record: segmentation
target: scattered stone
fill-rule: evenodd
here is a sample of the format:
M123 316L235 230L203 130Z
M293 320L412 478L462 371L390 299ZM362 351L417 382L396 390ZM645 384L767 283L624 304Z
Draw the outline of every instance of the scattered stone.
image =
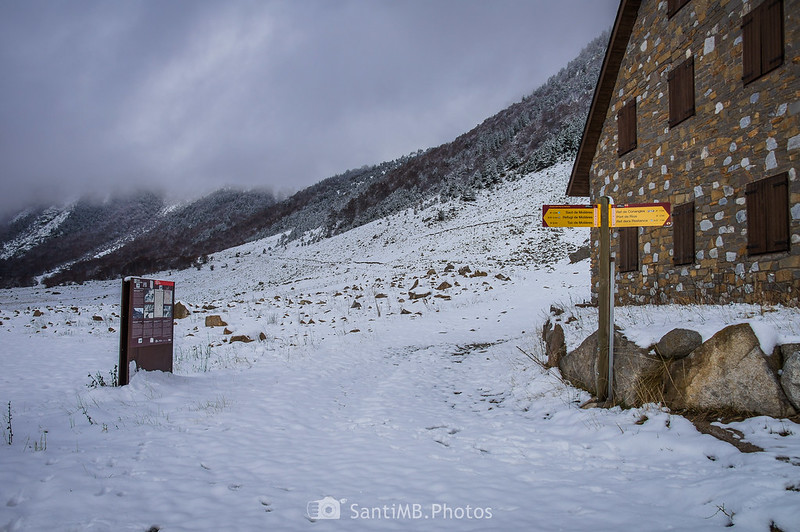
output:
M223 334L226 335L231 335L233 332L226 327L223 331Z
M590 246L586 245L579 248L574 252L568 254L571 264L573 264L589 258L590 256Z
M349 331L351 333L358 333L361 331L358 329L354 329Z
M208 304L204 304L201 308L204 310L213 310L219 307L212 305Z
M567 352L564 331L560 324L556 324L554 328L546 333L546 343L547 365L549 367L558 367L560 360Z
M504 281L508 281L512 280L508 277L502 274L498 274L494 277L498 279L499 280Z
M748 415L765 415L775 417L786 417L795 414L794 409L784 393L777 377L769 366L761 349L758 340L749 324L738 324L727 327L720 331L685 358L673 362L670 369L670 377L667 381L665 397L667 405L673 409L733 413Z
M205 317L205 326L210 327L227 326L228 324L222 320L220 315L210 315Z
M455 270L455 266L451 263L448 263L443 271L447 273L451 272Z
M379 293L374 296L376 300L377 299L388 298L388 295L384 293Z
M173 308L173 315L175 319L183 319L189 316L192 313L188 309L184 304L180 302L176 302Z
M92 318L93 321L99 321L97 322L104 321L103 317L102 317L98 315L93 315Z
M350 308L353 309L358 309L362 308L361 304L357 301L353 301L353 302Z
M477 270L471 275L470 276L471 278L484 277L488 276L488 273L483 271Z
M458 271L459 274L463 276L467 276L472 271L470 267L468 266L462 266Z
M33 313L33 317L39 317L43 316L43 314L39 309L35 309Z
M436 270L432 268L428 270L426 276L433 276L437 274Z
M440 285L436 287L436 290L445 290L451 288L452 288L452 286L449 282L445 281L443 281Z
M680 359L686 357L693 351L702 345L702 337L698 332L686 329L676 328L664 335L655 346L656 353L663 359Z
M408 296L409 294L409 299L413 300L422 299L430 296L432 292L420 293L416 293L409 291Z
M551 305L550 308L550 313L554 316L559 316L563 314L564 313L564 309L554 306L556 305Z
M302 305L307 305L312 304L312 301L304 299L299 302L299 305L304 306Z
M250 336L244 335L235 335L230 338L230 343L238 342L249 343L255 341L252 339L248 337Z
M264 332L260 332L259 335L259 340L262 341L262 342L267 340L267 337L265 333Z
M116 332L116 331L113 327L110 327L109 326L108 331L112 333Z
M436 294L432 297L450 301L451 300L451 296L442 294Z
M407 315L411 314L411 312L405 309L401 309L400 315Z

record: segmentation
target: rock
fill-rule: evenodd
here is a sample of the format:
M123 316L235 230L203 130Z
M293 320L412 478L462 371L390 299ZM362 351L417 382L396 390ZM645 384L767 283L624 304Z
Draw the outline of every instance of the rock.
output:
M445 268L444 271L445 272L451 272L455 270L455 267L452 263L448 263Z
M411 314L411 312L405 309L401 309L400 315L407 315Z
M443 281L440 285L436 287L436 290L445 290L453 287L452 286L452 285L446 281Z
M379 293L374 296L376 300L377 299L388 298L388 295L384 293Z
M630 341L622 334L615 332L614 341L614 370L613 379L614 403L629 407L640 406L649 403L657 403L663 401L664 382L667 371L667 365L657 356L650 353L649 349L642 348Z
M233 334L233 331L229 330L227 327L223 330L223 334L225 335L229 335Z
M230 338L230 343L237 342L249 343L255 341L246 335L235 335Z
M222 320L220 315L210 315L205 317L205 326L210 327L227 326L228 324Z
M484 277L488 276L488 273L483 271L477 270L473 273L473 274L468 277L473 278L480 277Z
M639 347L619 333L615 331L614 342L614 402L626 406L639 406L646 403L660 401L662 397L663 380L666 370L664 363L657 357L649 354L648 350ZM561 357L558 365L563 377L575 385L596 395L596 362L598 351L596 331L575 350ZM557 324L551 337L556 335Z
M97 322L104 321L103 317L102 317L98 315L93 315L92 318L93 321L99 321Z
M464 266L460 268L459 267L458 273L463 276L467 276L467 274L471 273L471 268L468 266Z
M33 313L33 317L39 317L43 316L43 314L39 309L35 309Z
M563 314L564 310L561 308L551 304L550 309L550 313L554 316L559 316Z
M590 256L590 247L587 245L579 248L574 252L568 254L571 265L572 264L576 263L589 258Z
M800 410L800 347L787 357L783 367L783 371L780 380L781 385L788 399L795 409Z
M359 309L362 307L360 303L358 301L354 301L350 308L353 309Z
M262 342L267 340L267 337L265 333L264 332L260 332L259 335L259 340L262 341Z
M173 308L173 317L176 319L183 319L187 317L191 314L186 306L180 302L176 302Z
M430 296L432 292L421 293L417 293L409 291L408 295L409 299L413 300L425 298Z
M664 335L655 346L656 353L664 359L679 359L688 355L703 343L701 335L695 331L686 329L676 328Z
M597 344L597 333L595 332L581 343L579 347L563 356L559 361L558 366L563 378L567 380L575 386L584 389L593 395L597 395L595 386L596 374Z
M435 276L437 273L435 269L432 268L427 271L426 276Z
M770 367L749 324L739 324L727 327L716 334L686 357L672 362L670 369L670 378L666 381L665 400L669 408L751 415L766 415L774 417L784 417L793 415L795 410L787 399L776 376Z
M511 279L501 273L495 276L496 279L503 281L510 281Z
M567 352L564 333L562 326L560 324L556 324L552 331L549 331L546 335L546 343L547 365L549 367L558 367L560 360Z

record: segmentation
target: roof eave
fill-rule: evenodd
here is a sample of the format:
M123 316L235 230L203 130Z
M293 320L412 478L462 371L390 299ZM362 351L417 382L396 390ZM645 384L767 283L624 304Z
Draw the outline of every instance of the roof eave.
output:
M581 141L566 191L566 195L585 197L590 195L590 169L597 147L605 118L613 95L613 91L632 31L637 18L641 0L622 0L619 7L594 94L581 139Z

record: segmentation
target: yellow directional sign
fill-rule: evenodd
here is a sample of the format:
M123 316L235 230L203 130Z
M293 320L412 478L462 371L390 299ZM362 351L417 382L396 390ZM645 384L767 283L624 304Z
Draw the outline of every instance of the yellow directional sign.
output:
M623 204L610 206L610 227L639 227L671 225L671 203L649 203L647 204ZM599 205L543 205L543 227L600 227L599 210Z
M653 203L649 204L635 204L613 205L611 211L611 218L610 223L611 227L658 227L666 225L671 225L671 205L668 203Z
M597 227L599 224L598 213L595 205L543 205L543 227Z

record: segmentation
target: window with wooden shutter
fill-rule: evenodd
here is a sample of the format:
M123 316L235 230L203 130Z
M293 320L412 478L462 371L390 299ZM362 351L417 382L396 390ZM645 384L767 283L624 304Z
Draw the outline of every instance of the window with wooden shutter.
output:
M687 4L689 0L668 0L667 10L668 16L670 18L676 13L685 5Z
M673 228L673 262L677 265L690 264L694 262L695 256L695 233L694 202L673 206L672 212Z
M632 97L620 110L617 117L618 127L618 155L621 156L636 148L637 144L636 103L636 99Z
M628 272L637 271L639 264L638 227L624 227L619 229L619 255L617 261L619 272Z
M766 0L744 16L742 21L743 61L743 73L742 77L744 84L748 84L783 64L784 58L784 49L783 0Z
M750 255L787 251L790 247L789 233L788 178L787 172L748 184L746 188L746 196L748 243L747 248Z
M694 81L694 61L692 57L672 69L668 74L669 96L669 126L673 127L688 118L695 114Z

